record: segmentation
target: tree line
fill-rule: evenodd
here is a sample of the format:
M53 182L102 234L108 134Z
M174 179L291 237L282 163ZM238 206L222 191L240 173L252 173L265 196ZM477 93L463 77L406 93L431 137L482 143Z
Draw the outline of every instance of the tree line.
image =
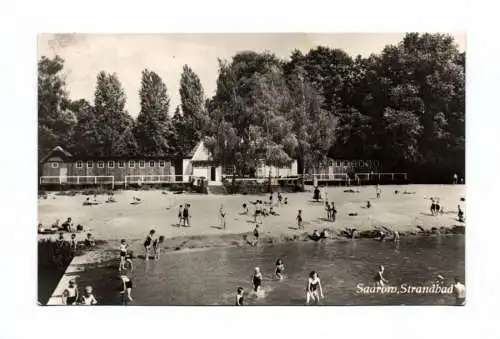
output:
M465 53L460 53L453 38L449 35L408 33L397 45L387 45L379 54L352 57L340 49L319 46L305 53L295 50L287 61L270 53L239 52L229 60L219 60L216 93L207 99L199 77L185 64L180 80L181 105L170 114L170 100L166 85L158 74L148 69L143 70L140 89L140 110L135 121L125 109L126 97L117 75L103 71L98 74L93 102L69 99L64 78L64 60L57 56L51 59L42 56L38 64L39 155L43 155L56 145L61 145L71 152L87 156L146 155L184 156L200 140L204 140L218 163L240 175L253 174L259 162L281 165L298 158L300 169L319 168L328 157L339 159L376 159L382 162L386 171L407 171L418 181L445 180L452 173L465 174Z

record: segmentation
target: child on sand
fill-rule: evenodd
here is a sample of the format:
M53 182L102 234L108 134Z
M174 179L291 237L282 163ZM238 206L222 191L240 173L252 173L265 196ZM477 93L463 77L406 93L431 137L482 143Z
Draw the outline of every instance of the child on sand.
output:
M76 252L78 244L76 239L76 235L77 234L73 233L72 232L71 237L70 243L71 249L74 252L72 253Z
M384 266L380 264L379 269L374 279L376 286L382 287L389 282L386 280L383 276L384 270Z
M122 239L120 243L120 249L119 247L120 253L120 258L119 271L125 270L125 266L127 261L127 252L128 246L125 239Z
M283 263L282 259L279 258L276 263L276 265L275 274L278 279L281 280L283 279L283 273L285 268Z
M92 235L91 233L88 233L86 238L85 241L85 246L88 247L94 247L96 245Z
M124 304L127 304L127 302L133 301L131 294L132 286L132 282L129 277L123 274L120 277L122 281L123 285L122 286L122 291L119 293L121 294L123 299L122 300Z
M278 200L279 205L281 206L282 204L283 196L282 198L281 192L278 192L277 198Z
M260 271L259 267L255 267L254 273L252 279L253 288L255 292L258 292L262 283L262 281L263 277L261 272Z
M97 301L94 296L92 292L93 292L93 290L91 286L86 286L85 289L84 295L82 295L82 297L79 303L81 305L87 305L85 306L96 305L97 303Z
M153 239L156 232L154 229L152 229L147 236L145 241L144 243L145 255L145 259L148 260L149 260L150 252L154 239Z
M248 207L246 203L243 203L242 206L242 210L243 208L242 214L247 215L248 215Z
M221 204L219 212L219 222L221 228L226 229L226 213L222 204Z
M298 214L296 218L297 222L297 225L298 229L302 229L305 227L303 227L302 210L299 209L298 212Z
M376 189L376 193L377 199L379 199L381 195L381 189L379 184L377 184Z
M330 220L331 218L331 210L330 205L328 201L326 201L325 204L325 209L327 213L327 219Z
M183 215L182 213L183 219L183 226L186 227L190 227L190 214L189 210L190 204L186 204L183 210Z
M322 290L321 282L319 278L318 274L316 271L312 271L309 276L307 283L306 292L306 304L308 304L312 301L316 303L316 305L319 301L320 297L324 298Z

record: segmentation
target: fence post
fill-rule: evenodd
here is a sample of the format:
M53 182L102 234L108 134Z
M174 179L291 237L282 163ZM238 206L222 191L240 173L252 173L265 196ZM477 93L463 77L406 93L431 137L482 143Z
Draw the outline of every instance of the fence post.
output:
M94 184L97 184L97 176L94 176Z
M77 176L77 185L79 185L80 181L80 176Z
M392 173L392 181L394 181L394 173Z

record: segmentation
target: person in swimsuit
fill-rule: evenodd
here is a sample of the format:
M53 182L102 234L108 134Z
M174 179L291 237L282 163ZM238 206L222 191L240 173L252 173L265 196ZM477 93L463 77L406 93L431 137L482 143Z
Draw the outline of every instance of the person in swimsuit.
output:
M288 197L284 197L284 204L287 205L288 203Z
M366 208L371 208L371 203L372 202L368 201L366 203Z
M243 211L242 214L244 215L248 215L248 207L246 203L243 203L242 206Z
M316 305L319 301L320 297L324 298L322 290L321 282L319 278L318 274L316 271L312 271L309 276L307 283L306 292L306 304L308 304L312 301L316 303Z
M388 281L383 277L384 269L385 269L383 265L382 265L378 267L380 268L379 269L374 279L376 286L382 287L389 282Z
M57 240L56 239L56 244L58 248L62 248L63 247L65 242L64 235L61 231Z
M253 232L254 237L258 240L259 236L259 225L256 225Z
M73 226L72 219L73 218L69 217L67 219L62 225L63 230L69 233L73 232Z
M458 211L457 216L458 214L458 220L459 222L463 222L465 221L464 217L464 213L460 206L461 205L457 205Z
M277 197L279 205L281 206L282 204L283 196L282 198L281 192L278 192L278 196Z
M262 281L263 277L259 267L255 267L254 274L252 278L252 282L254 291L257 292L259 291L261 284L262 286Z
M93 292L93 290L91 286L86 286L85 289L84 295L82 295L82 296L79 303L81 305L89 306L98 304L97 303L97 301L94 296L92 292Z
M244 289L242 287L238 287L237 289L237 293L235 299L235 305L238 306L243 306L244 304Z
M285 268L283 263L282 259L278 259L276 263L276 267L275 274L278 279L281 280L283 279L283 273Z
M127 249L128 247L125 239L122 239L121 241L119 251L120 249L120 258L119 271L125 270L126 259L127 255Z
M163 243L165 238L164 236L160 236L160 237L154 240L153 243L153 249L155 257L155 260L159 260L161 252L161 246Z
M133 301L133 300L131 296L132 284L132 282L129 277L123 274L123 275L120 276L121 279L123 284L122 286L122 290L120 293L123 297L123 303L125 304L128 302Z
M70 242L71 250L74 254L75 253L77 249L78 243L76 239L76 235L77 234L73 233L71 235Z
M464 284L461 283L459 278L457 276L455 279L455 283L453 286L453 290L456 300L456 304L457 306L461 306L465 305L466 294L466 290Z
M78 299L78 290L77 288L74 280L70 280L69 282L69 286L64 290L63 295L63 303L67 305L75 305Z
M381 195L381 189L379 184L377 184L376 189L376 195L377 199L380 199Z
M222 204L221 204L219 212L219 218L220 226L224 229L226 229L226 213Z
M331 218L331 210L330 205L328 201L326 201L325 204L325 210L327 213L327 219L330 220Z
M331 202L330 208L331 210L330 215L331 213L331 218L332 222L335 222L336 218L337 211L335 207L334 202Z
M183 219L183 205L181 205L183 204L179 205L178 216L178 226L180 227L182 225Z
M296 218L297 222L297 225L298 229L302 229L305 227L303 227L302 210L299 209L298 212L298 214Z
M149 260L150 252L154 239L153 239L156 232L153 228L149 233L144 243L145 255L145 259L148 260Z

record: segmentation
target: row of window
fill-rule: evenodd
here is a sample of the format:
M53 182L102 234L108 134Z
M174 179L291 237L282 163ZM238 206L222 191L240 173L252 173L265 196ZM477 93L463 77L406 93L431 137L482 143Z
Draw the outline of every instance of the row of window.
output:
M365 167L378 166L378 161L373 161L369 160L363 161L365 160L354 160L350 161L346 160L342 161L338 160L334 162L333 161L329 164L332 166L339 167L346 167L351 166L356 167L354 166Z
M105 161L97 161L97 168L105 168ZM115 168L115 161L107 161L107 168ZM125 161L117 161L117 168L125 168ZM81 161L76 161L76 168L83 168L85 162ZM146 167L146 161L140 160L137 167L142 168ZM133 159L128 162L128 168L134 168L136 163ZM91 169L94 165L93 161L86 161L86 167ZM165 160L158 160L158 167L165 167ZM157 162L152 160L148 161L149 167L155 167ZM51 164L52 168L58 168L60 163L54 162Z

